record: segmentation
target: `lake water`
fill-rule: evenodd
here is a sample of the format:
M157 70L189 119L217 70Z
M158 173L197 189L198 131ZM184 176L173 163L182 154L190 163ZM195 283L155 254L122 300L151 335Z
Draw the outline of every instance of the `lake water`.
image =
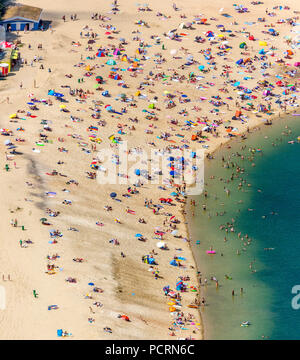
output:
M272 126L263 126L260 130L250 134L246 140L236 140L231 143L231 149L224 148L215 154L215 159L208 161L205 170L207 198L202 195L194 198L197 205L194 210L194 216L189 220L193 239L192 246L201 276L201 296L207 300L207 306L201 307L205 326L205 339L300 339L300 310L294 310L291 305L293 285L300 285L300 144L296 141L300 133L300 118L295 115L283 120L279 120ZM250 327L240 327L242 321L250 321ZM212 248L216 251L216 255L207 255L206 251ZM228 233L219 229L222 224L229 228ZM237 164L245 171L236 173ZM227 224L233 224L234 232L231 231ZM218 287L212 278L218 279ZM295 139L295 144L287 143ZM227 161L230 168L224 167ZM208 281L205 286L204 282L206 277ZM202 204L207 205L204 211ZM249 146L254 150L249 152ZM231 192L228 196L226 189ZM196 244L197 239L201 244ZM242 186L238 189L240 182ZM214 179L209 178L214 175Z

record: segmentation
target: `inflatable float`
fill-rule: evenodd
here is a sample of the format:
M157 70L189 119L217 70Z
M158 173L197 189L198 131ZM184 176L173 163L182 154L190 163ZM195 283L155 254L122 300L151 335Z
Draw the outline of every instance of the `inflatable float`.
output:
M207 250L206 253L209 254L216 254L216 251L212 250Z
M239 325L242 327L248 327L250 324L250 322L248 321L244 321Z

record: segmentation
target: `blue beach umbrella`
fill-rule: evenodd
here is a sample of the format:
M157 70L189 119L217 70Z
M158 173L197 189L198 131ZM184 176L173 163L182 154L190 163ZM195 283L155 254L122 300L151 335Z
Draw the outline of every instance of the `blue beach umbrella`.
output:
M118 195L114 192L112 192L110 195L111 198L114 198Z

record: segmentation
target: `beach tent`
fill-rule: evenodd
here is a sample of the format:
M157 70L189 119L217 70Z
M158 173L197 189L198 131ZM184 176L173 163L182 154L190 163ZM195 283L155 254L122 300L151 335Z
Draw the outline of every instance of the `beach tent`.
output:
M265 50L263 49L262 48L259 52L259 54L265 54Z
M246 44L247 43L244 42L240 43L239 48L243 49L244 47L245 49Z
M127 55L125 54L124 54L121 59L121 61L124 61L129 62L129 59Z
M108 65L116 65L116 61L112 59L110 59L105 63Z
M183 290L185 286L184 285L182 281L178 281L176 284L176 290L179 291Z
M113 55L117 55L115 56L120 55L121 55L120 49L116 48L118 49L115 49L114 53L113 51Z
M238 59L240 60L236 61L236 64L240 65L243 64L243 59Z
M152 103L150 104L149 104L148 108L151 109L155 109L155 105Z
M98 57L105 57L105 53L103 51L99 51L96 55Z
M208 31L205 35L207 36L205 37L214 37L214 33L212 31Z

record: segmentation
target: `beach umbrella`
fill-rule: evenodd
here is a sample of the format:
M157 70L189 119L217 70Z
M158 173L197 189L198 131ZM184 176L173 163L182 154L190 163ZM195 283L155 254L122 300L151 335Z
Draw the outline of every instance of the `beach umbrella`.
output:
M47 192L46 195L49 195L47 196L52 197L56 195L56 192Z
M262 46L267 46L267 42L263 41L259 41L259 45Z
M134 237L138 237L137 238L144 236L142 234L138 233L134 235L136 236Z
M88 283L89 286L93 286L96 285L92 282Z
M178 234L178 230L174 230L170 233L174 236L176 236Z
M114 192L112 192L110 195L111 198L114 198L118 195Z
M41 218L40 221L43 222L47 221L47 218Z
M194 58L192 55L188 55L186 59L187 62L193 62Z
M51 89L48 93L48 95L58 97L56 98L60 98L64 97L64 95L60 93L57 93L52 90Z
M170 54L173 56L177 54L177 50L176 49L172 49L171 51L170 49Z
M159 248L164 248L166 245L166 243L161 241L159 242L157 242L156 246Z

